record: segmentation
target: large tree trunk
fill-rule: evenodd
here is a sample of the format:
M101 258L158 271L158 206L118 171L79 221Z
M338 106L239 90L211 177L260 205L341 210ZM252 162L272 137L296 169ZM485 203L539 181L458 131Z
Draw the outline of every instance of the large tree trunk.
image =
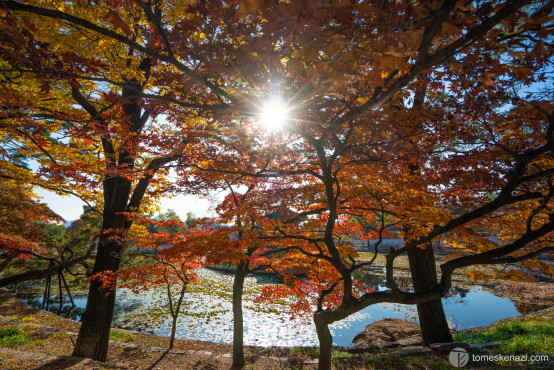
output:
M324 320L316 313L314 316L314 321L319 341L320 350L318 368L320 370L331 370L332 354L332 345L333 341L328 322Z
M234 325L233 330L233 359L232 368L241 368L245 365L243 337L244 330L243 325L242 296L245 277L247 273L247 262L240 262L237 267L234 277L232 302L233 314L233 321Z
M102 281L92 278L90 284L87 303L82 319L81 327L74 350L73 356L89 358L98 361L105 361L107 357L108 346L110 329L113 317L116 293L114 288L102 288ZM93 275L99 273L109 271L117 271L119 267L120 257L115 255L121 255L123 250L121 242L113 242L100 243L96 260L93 270Z
M118 123L126 125L131 135L117 150L110 134L101 133L100 137L106 161L106 170L103 186L104 203L102 233L99 241L98 250L92 274L118 271L124 250L127 232L132 225L132 221L127 221L123 212L136 212L140 206L150 180L159 167L170 161L170 157L162 157L154 159L149 163L147 170L137 183L131 194L132 180L127 175L116 175L119 171L132 173L135 164L136 146L139 142L139 134L150 115L147 111L142 113L141 99L131 98L142 92L142 85L135 79L122 86L121 93L123 100L122 109L125 117ZM88 298L73 356L91 358L98 361L106 361L107 355L110 329L114 311L116 287L101 288L102 282L93 279L90 284ZM108 128L110 122L104 121L94 105L89 102L77 87L72 86L72 95L76 102L91 115L91 119ZM149 57L140 61L137 71L143 73L147 80L153 62ZM133 54L131 50L129 56Z
M118 272L124 250L127 228L125 217L122 213L125 209L130 191L130 180L113 178L104 182L105 201L102 230L92 274ZM90 358L97 361L105 361L107 356L110 330L114 311L116 291L115 285L103 288L101 280L93 278L90 284L87 302L80 330L72 356Z
M453 342L452 338L441 300L438 299L427 303L417 305L420 326L422 333L423 345L428 346L433 343L446 342ZM408 255L413 284L415 292L420 292L433 287L437 285L437 278L434 252L431 243L425 249L419 248L408 248Z

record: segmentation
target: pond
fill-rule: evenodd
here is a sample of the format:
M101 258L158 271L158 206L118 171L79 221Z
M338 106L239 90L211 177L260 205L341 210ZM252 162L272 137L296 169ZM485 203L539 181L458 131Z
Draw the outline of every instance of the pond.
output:
M176 335L180 338L232 343L232 324L231 297L232 275L222 272L203 269L199 275L199 283L190 287L185 299L183 311L180 316ZM274 277L263 276L247 277L244 298L244 339L246 345L273 346L316 346L318 342L314 326L310 320L290 319L289 304L282 302L278 304L259 304L253 301L264 285L276 282ZM501 319L519 315L514 305L509 299L499 297L477 288L471 290L453 289L453 296L443 299L445 313L452 328L461 329L488 325ZM137 295L126 289L120 289L117 296L114 326L121 328L138 330L163 335L169 335L171 320L166 307L167 301L166 294L153 290L148 290ZM397 304L377 304L369 307L331 326L335 345L348 346L352 344L352 340L367 324L385 317L396 318L417 321L416 307ZM76 307L70 311L71 306L66 296L60 314L78 321L86 304L86 294L74 294ZM27 303L37 308L42 307L42 293L37 294L37 289L26 289L20 285L16 290L18 297ZM59 303L53 295L50 312L59 313ZM384 289L384 283L375 276L375 289ZM52 292L58 292L57 288L52 287Z

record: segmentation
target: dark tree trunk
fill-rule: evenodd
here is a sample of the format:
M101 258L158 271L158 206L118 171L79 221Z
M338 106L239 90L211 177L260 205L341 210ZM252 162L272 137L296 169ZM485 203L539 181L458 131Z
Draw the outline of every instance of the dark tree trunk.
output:
M123 254L127 228L125 217L121 212L125 211L130 191L131 184L129 180L118 178L112 178L104 181L104 198L105 202L104 209L102 230L92 274L115 272L119 270L120 262ZM110 329L113 317L115 302L115 286L102 288L102 280L93 278L90 285L87 302L80 329L72 356L90 358L97 361L105 361L107 357Z
M317 312L314 316L314 321L319 341L320 349L318 368L320 370L331 370L332 354L332 345L333 341L331 333L329 329L329 323L321 318L321 317Z
M109 134L101 133L100 137L106 161L106 172L103 184L104 205L102 231L99 242L97 254L92 273L117 272L123 255L127 232L133 223L125 219L123 212L136 212L139 208L150 181L159 167L172 160L172 157L162 157L152 160L131 194L132 180L124 174L120 176L114 174L119 172L133 171L135 162L135 150L139 140L139 134L150 116L149 112L142 112L141 100L132 97L142 92L142 85L135 79L122 86L121 93L123 100L122 108L125 118L118 124L125 124L132 135L117 150ZM73 356L89 358L99 361L106 361L107 355L110 329L114 311L116 288L101 288L101 281L93 279L90 285L88 298ZM101 126L108 128L110 122L105 122L94 105L90 103L77 86L72 86L72 95L76 102ZM143 58L139 65L137 71L142 73L148 79L153 61L149 58Z
M107 357L108 346L110 329L113 317L115 301L115 289L111 288L101 288L102 281L92 278L90 284L87 303L82 319L81 327L74 350L73 356L89 358L99 361L105 361ZM113 271L118 271L120 258L116 254L120 255L123 250L120 242L109 242L100 244L95 264L93 270L93 275L100 272Z
M243 324L242 297L245 277L247 273L247 262L240 262L237 267L234 277L232 302L233 314L233 359L232 368L242 368L245 364L244 352L243 335L244 331Z
M441 299L437 299L423 304L417 304L418 313L423 342L426 347L433 343L448 342L453 341L443 307ZM435 258L432 245L427 245L425 249L419 248L408 248L408 254L409 262L412 279L415 292L420 292L433 287L437 285L437 279Z

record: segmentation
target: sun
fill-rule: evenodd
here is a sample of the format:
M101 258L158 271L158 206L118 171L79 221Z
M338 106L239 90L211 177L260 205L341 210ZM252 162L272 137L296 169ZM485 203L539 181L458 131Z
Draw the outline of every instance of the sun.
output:
M270 131L278 131L282 129L286 123L288 119L288 108L285 104L278 100L273 100L267 102L262 106L260 114L260 121L265 128Z

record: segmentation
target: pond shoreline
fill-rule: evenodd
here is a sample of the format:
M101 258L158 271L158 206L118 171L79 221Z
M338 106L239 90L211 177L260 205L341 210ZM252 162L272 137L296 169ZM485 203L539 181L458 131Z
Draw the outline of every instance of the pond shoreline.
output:
M199 273L199 280L188 292L183 312L180 316L176 337L211 342L232 343L232 316L230 303L232 276L225 272L209 269L203 269ZM277 346L288 347L311 347L319 345L310 314L304 318L296 317L291 321L287 302L279 302L274 304L259 306L255 299L260 293L262 286L275 283L274 278L263 275L249 277L245 290L245 316L244 345L261 346L269 348ZM517 316L519 312L510 299L497 297L475 286L468 289L455 289L451 295L443 301L446 315L451 329L460 329L483 326L505 318ZM161 335L169 335L170 322L167 315L162 314L165 300L156 291L148 290L136 294L123 289L118 291L118 298L112 326L116 327ZM352 345L352 339L369 324L384 318L393 318L413 321L417 320L416 307L384 303L371 306L331 326L335 346L346 348ZM79 294L75 294L75 302L77 306L71 307L67 299L61 311L56 301L48 311L78 321L86 304L86 293L82 299ZM25 302L38 309L42 309L40 289L21 286L14 293ZM493 302L497 310L491 311L484 309L483 302ZM381 279L370 278L366 284L382 285Z
M19 300L9 291L0 289L0 321L3 326L19 326L35 340L30 345L10 346L0 346L0 362L7 367L20 368L27 367L57 368L61 361L70 361L86 368L96 368L105 366L113 368L145 368L156 361L167 346L167 337L130 330L112 329L113 332L120 332L117 339L110 341L110 350L106 364L71 357L72 344L80 326L79 322L61 317L49 312L35 309ZM229 369L231 361L232 344L184 339L179 339L174 350L158 364L163 368L196 368ZM317 346L296 347L276 346L270 347L245 346L247 364L254 369L278 368L285 364L287 368L313 369L317 364L316 356ZM334 346L334 351L340 356L333 360L337 368L354 369L363 368L367 365L374 366L386 359L388 369L404 369L407 362L421 365L421 356L412 357L399 355L398 351L386 351L352 354L354 348ZM431 369L440 364L448 364L447 355L438 353L424 355L427 364L422 368ZM536 313L522 316L517 319L536 316L547 317L551 320L554 315L554 307ZM464 330L463 331L481 332L492 328L498 322L488 326ZM514 320L511 318L499 322Z
M525 282L516 283L503 281L499 283L481 285L485 290L504 298L513 299L510 297L519 293L521 289L513 289L518 284L525 285L527 294L526 300L535 300L537 306L542 306L541 308L522 314L501 319L490 324L481 326L464 329L451 329L456 332L477 331L486 330L501 322L518 318L525 318L544 313L554 311L554 295L550 294L554 289L554 285L549 283ZM8 288L0 288L0 302L6 299L14 299L27 309L43 312L61 319L70 321L80 325L80 321L69 319L51 312L33 307L20 299ZM210 267L206 269L217 271L226 272L235 272L232 268L214 267ZM76 291L71 294L75 297L87 296L89 292L83 291ZM230 344L225 342L202 341L202 340L180 338L180 340L191 341L197 341L211 343ZM113 328L119 330L137 333L145 333L144 331L114 327ZM334 348L346 349L353 346L341 346L333 345ZM277 348L293 348L290 346L270 346ZM273 274L273 272L264 272L264 274ZM155 334L151 334L161 337L166 336ZM315 348L312 346L304 346L307 348ZM472 286L480 286L477 283ZM2 314L0 305L0 315L4 315ZM546 291L541 288L548 288Z

